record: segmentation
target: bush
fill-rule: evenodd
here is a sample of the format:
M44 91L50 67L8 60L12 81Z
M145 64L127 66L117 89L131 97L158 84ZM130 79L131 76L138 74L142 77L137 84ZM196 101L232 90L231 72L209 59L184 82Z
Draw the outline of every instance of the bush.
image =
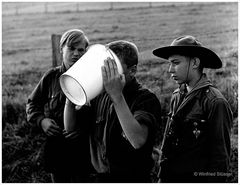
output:
M227 182L230 183L234 183L238 182L238 148L236 147L232 147L231 151L230 166L229 173L232 174L228 177Z
M4 124L2 135L2 181L11 183L16 182L50 182L49 174L46 174L43 169L42 160L41 155L44 139L43 135L39 132L38 126L31 125L26 121L25 110L25 105L21 105L15 102L9 101L3 104L3 126Z

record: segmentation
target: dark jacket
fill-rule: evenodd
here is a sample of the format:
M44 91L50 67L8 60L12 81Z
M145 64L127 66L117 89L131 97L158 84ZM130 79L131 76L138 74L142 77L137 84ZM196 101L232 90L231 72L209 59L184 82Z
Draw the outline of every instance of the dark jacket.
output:
M160 175L163 182L224 182L227 176L230 152L230 127L232 123L232 113L229 105L226 100L217 88L212 85L204 74L200 81L186 96L180 104L179 104L181 93L179 88L173 94L170 106L169 118L166 126L162 148L161 169L161 173Z
M74 173L83 173L87 172L88 166L90 164L89 149L89 143L87 135L84 131L90 123L88 123L89 117L87 107L85 107L79 111L79 121L84 123L80 125L85 127L78 140L79 141L71 142L65 139L63 135L52 137L47 137L46 142L44 148L44 158L46 170L50 172L55 172ZM53 119L60 128L64 129L63 120L63 115L65 103L66 98L60 87L59 79L60 75L66 71L64 65L51 69L45 73L29 97L26 105L27 119L30 123L38 125L41 130L41 124L42 119L47 118Z
M155 95L148 90L141 87L136 80L134 80L124 88L123 93L125 99L132 113L139 123L147 125L149 129L148 138L145 144L139 149L134 149L124 134L120 124L112 102L109 96L105 93L102 94L95 99L92 103L96 118L96 122L93 126L91 134L91 141L92 161L98 173L109 173L108 182L150 182L150 172L153 166L152 153L156 137L155 133L161 123L161 109L159 101Z

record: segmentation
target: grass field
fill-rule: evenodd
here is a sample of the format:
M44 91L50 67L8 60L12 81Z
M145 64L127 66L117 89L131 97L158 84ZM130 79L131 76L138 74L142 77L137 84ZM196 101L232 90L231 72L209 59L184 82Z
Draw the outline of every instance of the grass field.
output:
M89 38L92 44L97 43L105 44L112 41L122 39L132 41L139 47L140 55L139 67L137 77L139 81L156 93L162 105L164 115L168 110L171 93L176 86L174 82L168 78L171 76L167 73L167 65L161 63L162 61L151 54L152 50L157 47L169 44L175 38L179 36L188 34L196 36L203 44L217 52L223 61L223 69L206 71L212 81L218 86L229 102L234 114L234 123L232 127L232 142L231 175L229 182L238 182L238 167L237 163L238 155L238 100L238 80L237 76L238 68L238 3L217 3L203 2L201 3L177 3L166 6L122 9L88 11L76 12L66 11L46 14L42 13L35 14L3 15L2 18L2 114L3 118L2 147L2 170L3 174L2 179L3 182L49 182L49 175L42 170L41 149L44 138L37 128L27 123L25 112L25 106L27 98L45 71L51 67L52 61L51 34L61 34L65 31L71 28L79 28L85 31Z

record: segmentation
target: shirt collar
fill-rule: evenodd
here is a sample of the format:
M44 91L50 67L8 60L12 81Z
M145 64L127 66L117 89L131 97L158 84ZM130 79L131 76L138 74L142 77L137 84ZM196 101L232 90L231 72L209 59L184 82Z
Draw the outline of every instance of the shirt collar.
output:
M193 88L187 95L188 96L194 92L200 89L204 88L208 86L213 86L211 82L207 77L205 73L204 72L201 78L197 84L195 84L195 86Z
M195 91L196 90L203 88L207 86L212 86L212 83L211 82L207 77L205 73L203 73L201 78L197 84L196 83L192 90L187 94L189 94ZM185 84L181 84L181 86L172 93L177 93L183 91L184 87Z
M62 63L60 68L60 72L63 73L67 71L65 66L63 62Z
M191 91L189 92L193 91L203 88L207 86L213 85L212 84L208 78L207 77L205 73L204 72L201 78L197 84L195 84L195 85Z

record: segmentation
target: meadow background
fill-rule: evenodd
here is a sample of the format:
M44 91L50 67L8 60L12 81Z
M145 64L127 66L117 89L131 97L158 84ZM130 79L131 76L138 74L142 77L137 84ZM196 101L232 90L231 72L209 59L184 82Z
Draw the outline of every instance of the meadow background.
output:
M234 121L231 134L232 148L230 175L227 182L238 182L238 2L209 2L161 3L157 2L151 3L147 2L135 3L128 2L122 3L103 2L77 3L45 3L41 2L35 3L29 2L19 3L2 2L2 182L50 182L50 177L42 168L41 152L45 138L42 132L34 125L30 125L26 120L25 107L27 98L42 76L52 65L52 57L51 34L61 34L70 28L80 28L87 34L92 44L96 43L105 44L112 41L122 39L132 41L138 46L140 53L140 59L137 76L138 80L155 93L162 104L162 114L164 119L168 111L171 92L177 87L168 73L168 65L162 60L153 56L151 52L155 48L170 44L175 37L188 34L195 36L206 46L216 51L223 61L223 68L216 70L205 70L209 77L224 95L230 104L234 115ZM165 121L161 128L165 127Z

